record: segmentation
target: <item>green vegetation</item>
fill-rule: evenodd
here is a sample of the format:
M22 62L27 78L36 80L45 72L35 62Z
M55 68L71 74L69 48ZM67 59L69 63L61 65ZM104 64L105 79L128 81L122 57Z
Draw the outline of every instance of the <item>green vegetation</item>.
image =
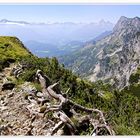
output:
M136 72L137 73L134 73L131 75L129 80L130 84L138 83L138 82L140 78L140 68L138 68Z
M19 39L15 37L3 36L1 36L0 39L0 59L1 57L0 64L0 71L1 71L3 67L7 66L10 63L8 62L13 62L18 60L24 57L29 56L31 55L29 51L27 50Z
M138 88L137 92L140 91L140 85L136 82L138 82L139 75L137 76L134 75L130 77L130 82L131 84L129 88L133 85L133 89L131 90L127 88L121 91L117 91L108 84L105 84L101 81L94 83L84 80L75 75L69 70L65 69L64 66L59 64L57 58L38 58L30 54L16 38L8 37L0 37L0 56L2 56L2 60L9 58L15 59L17 61L19 57L19 60L22 65L26 65L26 67L23 74L17 79L16 84L19 84L26 81L30 81L39 91L42 89L35 78L35 74L37 69L41 70L50 78L52 83L59 81L60 83L60 87L64 93L69 87L70 89L68 93L67 93L70 99L84 106L99 109L103 111L106 119L108 123L113 129L117 135L140 135L140 102L139 97L135 96L134 91L133 90ZM13 47L10 49L6 49L4 44L6 44L9 43L8 46ZM89 133L91 128L87 129L87 133L81 132L81 134L85 134ZM4 54L4 50L5 48L5 56ZM139 68L137 73L139 73ZM137 88L135 86L137 83ZM26 99L26 94L25 97ZM42 110L43 112L43 107Z
M125 87L124 91L130 94L137 96L139 99L140 97L140 68L138 67L137 71L135 73L131 74L130 79L129 77L129 81L130 85L126 87Z
M94 108L92 107L97 108L103 111L109 124L114 130L117 135L139 135L140 133L139 119L140 113L139 114L140 106L140 101L138 97L131 94L125 90L121 91L122 92L117 91L110 86L109 84L105 84L101 81L99 81L95 83L93 83L83 80L77 76L73 74L70 70L65 69L64 66L59 64L56 58L49 59L47 58L35 58L33 56L31 60L31 58L27 58L22 60L22 63L26 63L29 67L24 71L27 71L23 74L22 74L20 78L25 80L26 81L30 81L34 83L37 88L37 89L42 90L41 89L37 83L34 78L35 73L37 69L41 69L52 81L52 83L59 81L60 81L60 87L64 93L69 88L71 89L68 93L69 98L70 98L74 101L84 106ZM85 132L81 132L82 135Z

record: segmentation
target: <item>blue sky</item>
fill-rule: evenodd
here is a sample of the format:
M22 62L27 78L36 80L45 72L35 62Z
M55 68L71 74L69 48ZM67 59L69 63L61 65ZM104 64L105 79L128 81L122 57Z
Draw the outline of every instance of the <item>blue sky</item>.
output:
M140 5L0 5L0 19L19 20L21 20L31 22L97 22L102 19L116 23L120 16L124 16L131 17L140 16Z

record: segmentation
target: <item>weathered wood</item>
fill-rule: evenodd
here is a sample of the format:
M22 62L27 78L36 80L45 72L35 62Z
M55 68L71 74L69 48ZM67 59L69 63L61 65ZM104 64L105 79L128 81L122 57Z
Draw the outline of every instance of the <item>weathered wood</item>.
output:
M48 77L47 79L47 76L44 76L41 70L37 70L36 75L36 76L40 83L42 90L42 92L44 95L45 96L49 99L51 99L51 96L49 94L47 90L47 88L50 84L51 83Z
M87 108L76 103L71 100L66 98L62 95L60 91L54 90L54 88L60 83L55 83L52 85L46 86L46 80L43 74L40 70L38 70L36 75L37 75L42 88L42 91L47 93L50 98L53 99L57 100L60 103L57 105L53 105L49 106L49 104L46 108L46 112L45 110L44 115L50 111L55 112L56 112L55 114L56 116L60 121L54 128L52 132L52 135L59 129L61 128L63 124L67 126L69 129L71 135L74 135L77 130L75 125L67 115L61 110L64 110L65 106L67 106L67 105L71 108L70 111L71 112L75 115L78 121L81 122L88 121L92 124L94 128L91 134L92 135L98 135L98 129L103 128L105 128L108 132L111 135L115 135L114 131L107 125L105 118L102 111L101 111L97 109L91 108ZM83 116L77 113L76 112L74 109L78 110L83 111L89 115L87 115ZM95 117L93 114L96 113L99 115L99 119L97 120L92 119ZM67 91L68 93L70 89L68 89Z
M56 124L52 131L51 135L54 135L58 130L59 129L63 126L64 123L61 121L59 122L57 123L59 124Z
M109 135L115 135L115 132L114 131L110 129L110 127L104 124L100 124L96 126L95 125L93 130L91 134L92 135L98 135L99 131L96 131L97 129L104 128L108 131Z

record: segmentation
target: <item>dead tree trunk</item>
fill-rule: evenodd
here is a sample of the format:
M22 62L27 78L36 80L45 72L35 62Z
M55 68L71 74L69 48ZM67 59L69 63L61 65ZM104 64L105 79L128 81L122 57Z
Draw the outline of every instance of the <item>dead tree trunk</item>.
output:
M84 121L85 119L89 121L94 128L93 133L92 131L91 135L98 135L98 132L100 131L97 131L98 129L105 128L108 132L109 135L115 135L113 130L107 125L105 118L102 111L101 111L97 109L87 108L80 105L76 103L71 100L66 98L62 95L60 91L54 91L54 86L55 88L58 84L59 83L52 84L54 85L48 85L51 83L47 83L47 82L43 74L39 69L36 74L40 83L42 88L42 92L48 93L47 94L50 99L54 99L60 103L56 105L47 106L44 114L50 112L56 112L55 115L60 120L58 124L56 125L55 126L52 132L52 135L59 129L64 125L66 125L69 129L71 135L74 135L77 131L77 129L75 125L71 119L69 117L63 110L66 110L64 109L67 105L72 109L68 110L71 111L73 113L73 117L75 115L81 115L81 117L77 117L77 120L80 122ZM89 115L84 116L81 114L75 113L77 112L73 109L79 110L88 114ZM99 119L98 120L93 117L96 117L92 114L95 113L99 115ZM47 85L49 86L46 86Z
M43 95L44 93L44 97L47 97L47 99L51 99L51 97L48 92L47 89L47 88L51 83L48 77L43 74L41 70L37 70L36 74L36 78L39 80L42 90Z

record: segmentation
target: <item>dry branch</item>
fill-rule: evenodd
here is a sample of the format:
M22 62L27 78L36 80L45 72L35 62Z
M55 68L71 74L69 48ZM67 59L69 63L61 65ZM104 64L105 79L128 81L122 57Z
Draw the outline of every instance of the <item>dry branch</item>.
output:
M52 135L59 129L64 125L66 125L69 129L71 135L73 135L75 134L77 130L75 125L71 120L67 114L63 111L65 107L66 106L68 105L71 109L70 108L69 112L73 113L73 117L75 115L79 122L88 121L92 124L94 128L92 134L90 135L98 135L98 134L101 128L105 128L108 131L109 135L115 135L113 131L111 129L107 124L104 116L102 111L101 111L97 109L87 108L76 103L71 100L68 99L64 97L61 93L61 91L58 91L58 88L55 92L54 88L60 83L56 83L52 85L49 85L46 80L45 77L39 69L36 74L38 78L42 88L42 91L47 93L49 98L57 100L59 103L58 105L54 105L46 107L46 110L44 114L48 113L49 111L56 112L55 114L56 118L57 118L60 120L58 124L56 124L52 132ZM79 114L73 109L78 109L78 110L86 112L89 115L87 115L80 117L80 112ZM99 115L99 119L97 120L93 119L95 116L92 114L96 113ZM69 92L69 89L66 91ZM78 117L79 115L79 119ZM47 86L48 85L50 86ZM99 128L99 131L98 130Z

